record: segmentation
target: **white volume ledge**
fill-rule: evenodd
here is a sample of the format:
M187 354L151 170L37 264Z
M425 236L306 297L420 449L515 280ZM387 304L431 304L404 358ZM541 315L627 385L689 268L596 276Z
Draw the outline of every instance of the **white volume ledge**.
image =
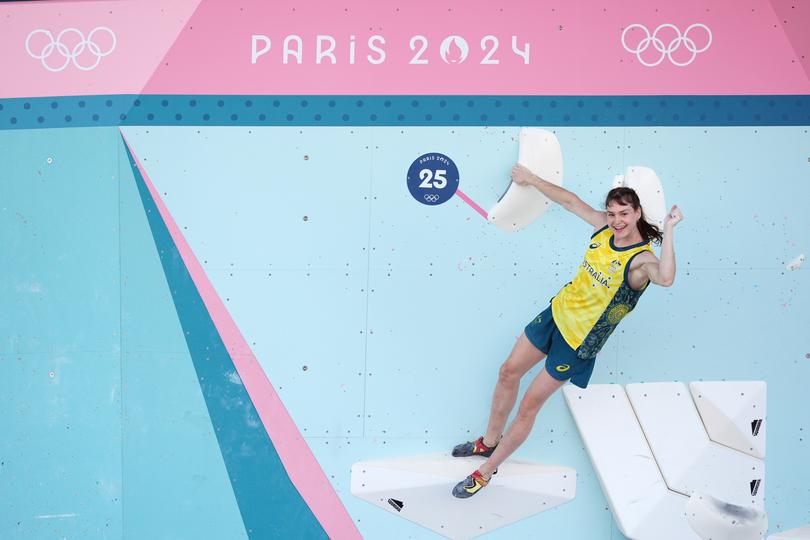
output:
M621 385L589 385L586 391L569 384L562 389L619 529L631 540L700 540L685 520L685 508L688 498L669 490L666 485L636 417L626 393Z
M576 469L511 459L503 464L488 486L471 498L459 500L451 495L453 486L475 470L482 462L481 458L455 458L446 453L433 454L354 463L351 472L351 493L360 498L393 514L418 524L448 538L459 539L471 538L555 507L573 499L576 492Z
M628 384L627 391L620 385L591 385L585 390L570 385L562 389L618 526L625 535L634 540L682 540L699 538L685 520L687 496L697 489L749 508L762 508L764 465L761 460L743 452L710 441L686 386L680 383ZM752 390L751 383L722 382L732 393ZM717 386L707 392L716 397L720 392ZM764 400L759 409L764 415Z
M660 382L626 385L627 394L668 488L687 496L696 491L709 495L730 504L762 510L764 506L764 461L748 454L711 441L686 385L680 382ZM724 383L730 394L741 394L735 390L736 383Z

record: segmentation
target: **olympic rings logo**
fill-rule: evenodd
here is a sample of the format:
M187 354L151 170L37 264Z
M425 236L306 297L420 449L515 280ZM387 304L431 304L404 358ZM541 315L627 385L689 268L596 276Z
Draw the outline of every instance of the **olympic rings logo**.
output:
M434 203L438 201L440 197L439 196L438 194L425 194L423 199L430 203Z
M621 41L625 50L636 55L639 62L646 67L653 67L658 65L667 57L674 66L683 67L692 63L698 54L707 50L712 42L712 32L706 25L699 23L691 24L682 34L676 26L668 23L659 25L651 34L644 25L635 23L625 28L621 36ZM627 42L627 33L634 29L641 29L645 36L632 49ZM702 47L698 48L694 39L689 37L690 32L702 29L707 34L707 43ZM661 55L657 60L650 62L642 58L642 54L651 46ZM674 30L674 36L667 45L659 36L659 32L666 29ZM682 47L689 53L684 60L676 60L672 55Z
M40 60L44 68L52 72L60 72L67 68L71 61L79 70L88 71L96 68L103 57L109 55L115 49L117 42L114 32L106 27L97 27L91 31L86 38L82 32L75 28L68 28L61 31L55 39L50 31L42 29L33 30L28 36L25 42L26 51L32 58ZM94 41L94 36L100 32L108 34L111 41L108 50L102 51L101 47ZM48 40L37 54L31 49L32 39L38 35L42 35ZM54 66L48 60L55 52L65 60L59 65ZM94 61L82 63L78 59L86 52L95 57ZM74 34L78 39L75 44L70 43L66 44L64 38Z

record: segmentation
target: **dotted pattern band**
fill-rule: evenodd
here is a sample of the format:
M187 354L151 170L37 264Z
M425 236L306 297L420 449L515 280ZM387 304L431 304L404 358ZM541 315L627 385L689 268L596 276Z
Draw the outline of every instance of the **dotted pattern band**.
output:
M275 96L115 95L1 99L0 104L0 129L17 129L138 125L217 126L479 126L483 125L584 127L591 126L787 126L810 125L810 95L750 96L401 96Z

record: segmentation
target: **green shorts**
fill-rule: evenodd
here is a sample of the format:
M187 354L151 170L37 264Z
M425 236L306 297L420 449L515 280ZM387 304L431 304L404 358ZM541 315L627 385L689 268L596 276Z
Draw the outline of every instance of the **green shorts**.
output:
M552 377L562 381L570 379L573 384L582 388L586 388L594 368L596 358L582 359L577 356L577 351L571 348L560 332L553 318L551 305L542 312L525 327L524 332L529 341L542 352L547 355L545 368Z

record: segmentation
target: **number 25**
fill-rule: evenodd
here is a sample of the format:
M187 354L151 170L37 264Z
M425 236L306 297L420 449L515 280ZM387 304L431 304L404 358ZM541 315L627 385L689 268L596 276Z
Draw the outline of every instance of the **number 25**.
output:
M419 177L422 181L418 187L428 189L432 188L441 189L447 186L447 181L445 177L446 171L440 169L435 171L435 175L430 169L422 169L419 173Z

